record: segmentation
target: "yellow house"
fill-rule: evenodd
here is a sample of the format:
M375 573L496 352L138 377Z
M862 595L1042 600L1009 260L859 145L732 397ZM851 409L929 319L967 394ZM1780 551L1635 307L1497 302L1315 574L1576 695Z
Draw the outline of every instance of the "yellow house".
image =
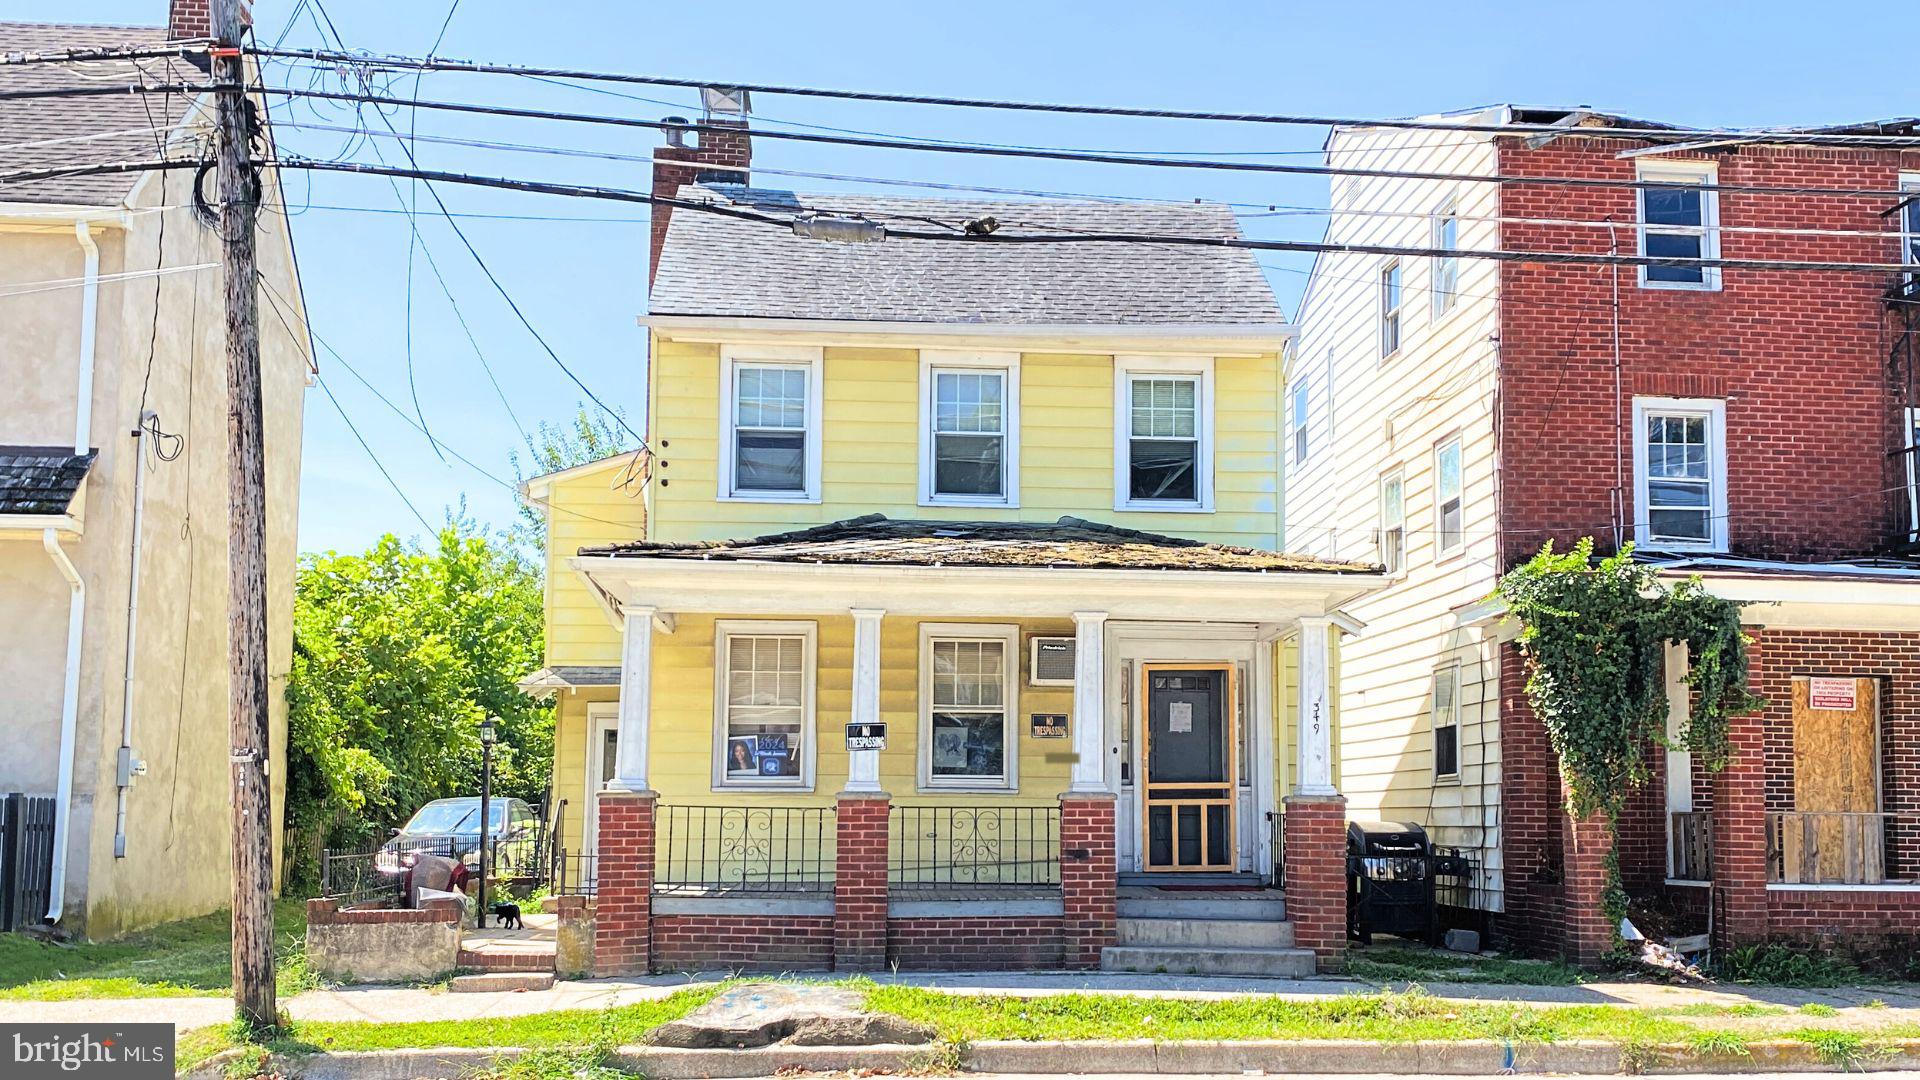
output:
M601 898L601 970L726 960L726 946L701 931L731 911L759 928L746 962L848 966L1164 964L1167 927L1128 927L1177 910L1135 910L1174 879L1246 889L1277 882L1283 801L1294 794L1337 809L1330 691L1338 636L1361 629L1340 607L1381 584L1373 566L1282 554L1280 412L1287 327L1250 252L1117 243L1007 243L1008 239L1113 232L1237 236L1231 211L1217 205L974 201L796 193L691 179L694 168L747 165L745 121L708 120L701 147L667 146L654 190L685 200L655 232L646 450L531 481L550 522L547 667L524 685L558 697L553 803L561 843ZM1248 941L1184 943L1323 964L1345 935L1341 881L1316 920L1284 915L1275 891ZM861 822L879 822L886 925L864 939L849 883ZM632 861L628 809L610 838L607 815L637 792L646 799L651 863L638 887L609 860ZM1033 918L1033 933L990 950L943 933L955 919ZM821 240L850 221L926 230L929 219L972 239ZM623 962L609 963L608 895L642 888L651 926L615 930Z

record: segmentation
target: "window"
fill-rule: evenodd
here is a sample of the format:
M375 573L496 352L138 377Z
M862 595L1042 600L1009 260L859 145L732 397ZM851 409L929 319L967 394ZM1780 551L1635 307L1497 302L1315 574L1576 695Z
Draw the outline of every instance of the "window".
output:
M1431 304L1432 319L1437 321L1453 308L1457 296L1460 265L1460 257L1452 255L1435 256L1432 263ZM1433 214L1430 224L1430 246L1436 250L1455 251L1459 249L1459 222L1456 204L1451 198Z
M1456 436L1440 444L1435 451L1436 558L1444 558L1459 551L1463 545L1463 496L1462 445L1460 437Z
M1380 490L1378 559L1388 574L1399 573L1404 567L1405 536L1404 477L1397 471L1382 479Z
M1304 375L1296 384L1292 393L1291 416L1294 459L1296 464L1303 464L1308 456L1309 391Z
M961 353L922 352L921 501L924 505L947 504L1017 506L1018 442L1018 355Z
M1122 358L1116 360L1115 510L1211 511L1212 507L1212 362L1170 358Z
M714 786L808 788L813 779L813 761L815 630L813 623L779 623L723 620L716 629L716 734Z
M1716 172L1712 165L1667 164L1642 166L1638 179L1662 186L1639 188L1639 226L1640 252L1643 256L1697 259L1719 258L1717 192L1701 188L1716 183ZM1648 265L1640 267L1639 280L1642 287L1667 288L1718 289L1719 268L1695 266Z
M1397 351L1401 343L1401 310L1403 301L1401 271L1400 264L1396 261L1387 263L1381 270L1379 279L1380 297L1380 355L1384 358Z
M1909 543L1920 541L1920 408L1910 407L1905 410L1905 466L1908 507L1908 532L1907 539Z
M1711 399L1638 398L1634 402L1635 456L1636 542L1642 546L1720 551L1726 548L1726 478L1724 402Z
M1899 261L1909 265L1920 264L1920 173L1902 173L1900 180L1900 190L1910 193L1901 210L1901 245ZM1920 272L1906 274L1909 283L1920 278Z
M1010 721L1017 713L1014 697L1018 671L1018 627L980 624L921 624L921 779L923 788L1015 788L1014 769L1017 747Z
M1458 780L1460 749L1460 668L1458 664L1451 664L1435 672L1433 677L1431 718L1434 744L1433 764L1435 780Z
M743 351L723 350L723 434L719 486L720 498L757 501L819 501L821 375L818 349L788 347Z

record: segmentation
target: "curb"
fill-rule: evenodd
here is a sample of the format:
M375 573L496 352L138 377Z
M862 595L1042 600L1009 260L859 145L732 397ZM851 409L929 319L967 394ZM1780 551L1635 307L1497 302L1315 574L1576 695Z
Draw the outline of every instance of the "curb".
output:
M1246 1073L1436 1075L1492 1075L1506 1072L1577 1075L1704 1073L1842 1072L1867 1066L1877 1070L1920 1069L1920 1040L1889 1041L1882 1054L1853 1064L1824 1061L1815 1047L1796 1041L1753 1042L1745 1055L1698 1052L1679 1047L1659 1047L1636 1052L1615 1043L1575 1042L1513 1046L1493 1041L1383 1043L1328 1040L1257 1040L1214 1042L1160 1042L1142 1041L986 1042L970 1044L958 1052L962 1071L1039 1074L1156 1073L1180 1075ZM738 1080L796 1072L939 1072L945 1052L941 1046L774 1046L737 1050L693 1050L634 1045L615 1052L617 1064L654 1080ZM518 1048L444 1048L325 1053L273 1060L284 1077L311 1080L456 1080L527 1053ZM187 1075L196 1080L220 1080L231 1051L206 1061Z

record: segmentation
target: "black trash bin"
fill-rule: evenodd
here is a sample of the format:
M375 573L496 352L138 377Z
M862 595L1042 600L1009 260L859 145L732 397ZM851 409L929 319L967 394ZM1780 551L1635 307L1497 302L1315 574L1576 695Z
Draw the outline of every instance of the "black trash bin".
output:
M1423 827L1410 822L1356 821L1348 823L1348 934L1366 945L1374 933L1390 933L1434 942L1436 934L1435 876L1430 843Z

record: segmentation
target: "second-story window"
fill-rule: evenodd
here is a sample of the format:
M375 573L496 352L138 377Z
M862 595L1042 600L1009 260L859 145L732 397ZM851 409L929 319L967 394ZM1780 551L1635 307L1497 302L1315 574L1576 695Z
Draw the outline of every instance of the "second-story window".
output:
M1380 493L1380 516L1378 558L1388 574L1398 573L1404 568L1405 533L1404 477L1397 471L1382 479Z
M921 503L1006 506L1017 505L1018 446L1018 355L924 352Z
M1116 509L1206 511L1212 509L1212 416L1211 363L1203 360L1119 357L1116 361Z
M725 428L720 459L720 495L728 499L776 501L817 501L820 466L820 367L817 350L772 349L753 352L725 352L723 363L723 423Z
M1304 375L1292 390L1291 411L1291 418L1294 460L1296 464L1305 464L1309 451L1309 418L1310 414L1309 391Z
M1403 294L1401 268L1397 260L1382 266L1379 279L1379 333L1380 355L1384 358L1396 352L1401 344Z
M1460 259L1457 255L1442 255L1433 257L1431 289L1431 318L1438 320L1451 310L1457 299ZM1430 223L1430 243L1435 250L1452 252L1459 249L1459 220L1456 204L1450 199L1434 213Z
M1716 399L1637 398L1634 403L1635 425L1635 538L1640 545L1653 548L1721 551L1726 549L1726 475L1724 402Z
M1898 260L1907 265L1920 265L1920 173L1902 173L1900 179L1900 191L1907 193L1900 213L1902 241ZM1909 282L1920 279L1920 270L1906 275Z
M1715 259L1719 258L1717 191L1706 189L1716 182L1716 171L1711 164L1674 163L1642 165L1637 179L1652 186L1639 188L1639 228L1640 252L1643 256L1685 259ZM1720 282L1719 268L1694 265L1648 265L1640 267L1640 286L1649 288L1718 289Z
M1462 549L1464 542L1464 522L1462 442L1458 435L1439 444L1435 451L1435 502L1436 558L1446 558Z

